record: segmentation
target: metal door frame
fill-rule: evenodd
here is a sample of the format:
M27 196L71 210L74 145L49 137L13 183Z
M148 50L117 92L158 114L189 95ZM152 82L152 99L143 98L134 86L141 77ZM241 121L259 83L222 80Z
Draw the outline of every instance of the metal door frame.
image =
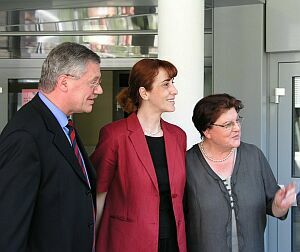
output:
M38 60L0 60L0 86L2 90L0 94L0 133L8 121L8 79L40 79L40 73L42 61Z

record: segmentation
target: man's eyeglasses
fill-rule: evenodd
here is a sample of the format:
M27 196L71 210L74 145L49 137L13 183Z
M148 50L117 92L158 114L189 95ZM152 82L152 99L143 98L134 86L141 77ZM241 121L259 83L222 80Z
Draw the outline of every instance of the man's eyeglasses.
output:
M94 81L90 83L89 84L90 88L94 89L93 90L100 86L102 84L97 80L98 81Z
M236 123L239 127L240 127L244 119L244 118L239 116L235 121L232 121L222 125L213 123L210 125L221 127L225 129L226 131L229 130L227 131L232 131L232 130Z
M100 81L98 80L94 81L93 81L89 83L88 82L89 87L94 90L95 89L101 85ZM69 74L64 74L67 76L73 78L77 80L81 78L81 77L76 76Z

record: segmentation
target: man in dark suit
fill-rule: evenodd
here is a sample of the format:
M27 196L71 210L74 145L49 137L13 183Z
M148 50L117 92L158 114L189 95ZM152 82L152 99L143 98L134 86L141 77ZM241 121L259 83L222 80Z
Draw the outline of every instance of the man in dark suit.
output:
M43 64L42 68L38 94L31 101L21 108L3 130L0 137L0 251L7 252L61 252L92 252L94 248L95 192L95 173L77 133L72 135L73 129L68 126L68 117L74 113L91 112L94 100L103 91L101 85L100 60L99 56L84 46L74 43L65 42L59 45L51 51Z

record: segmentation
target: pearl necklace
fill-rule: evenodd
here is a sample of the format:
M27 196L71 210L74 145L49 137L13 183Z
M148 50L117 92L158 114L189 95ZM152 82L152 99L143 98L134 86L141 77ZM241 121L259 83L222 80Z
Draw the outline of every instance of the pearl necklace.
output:
M162 131L161 127L157 127L159 128L157 130L152 132L145 129L144 130L145 135L151 136L155 136L161 132Z
M225 158L221 159L215 159L209 156L208 155L205 151L203 146L203 142L204 141L200 142L199 146L202 153L205 157L206 158L211 161L214 162L223 162L227 160L231 155L234 152L234 148L232 148L228 155Z

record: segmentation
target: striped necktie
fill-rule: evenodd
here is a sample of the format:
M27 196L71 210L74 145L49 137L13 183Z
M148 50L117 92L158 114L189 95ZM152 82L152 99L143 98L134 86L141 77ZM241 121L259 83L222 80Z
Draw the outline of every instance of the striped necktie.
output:
M66 127L69 129L69 133L68 134L71 141L71 144L74 150L75 156L76 156L83 173L89 185L90 185L89 182L85 167L84 166L79 150L76 140L76 136L73 122L70 118ZM94 228L93 246L92 251L93 252L95 251L95 210L93 205Z
M77 144L75 131L73 122L70 118L68 121L67 128L69 129L69 133L68 134L71 141L71 144L73 148L75 155L76 156L80 166L84 175L87 180L88 182L88 180L85 168L84 167L83 161L80 154L78 145Z

